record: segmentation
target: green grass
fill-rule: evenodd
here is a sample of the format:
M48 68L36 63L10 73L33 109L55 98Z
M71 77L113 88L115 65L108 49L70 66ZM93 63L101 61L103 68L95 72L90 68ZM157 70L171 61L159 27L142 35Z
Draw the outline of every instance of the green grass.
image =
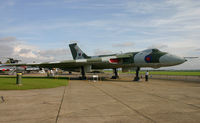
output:
M179 71L149 71L150 74L155 75L170 75L183 76L200 76L200 72L193 72L181 71L183 72ZM146 72L144 71L140 72L144 74Z
M64 85L68 84L68 79L64 77L55 78L39 77L23 77L22 80L22 85L20 86L16 85L16 78L14 77L0 77L0 90L22 90L35 89L52 88L53 88L61 86L66 86Z
M150 75L168 75L183 76L200 76L200 71L149 71ZM146 71L140 71L140 74L145 74ZM127 72L125 73L130 73L135 74L135 72ZM106 71L104 72L109 72L109 73L113 71ZM122 73L120 70L119 73Z

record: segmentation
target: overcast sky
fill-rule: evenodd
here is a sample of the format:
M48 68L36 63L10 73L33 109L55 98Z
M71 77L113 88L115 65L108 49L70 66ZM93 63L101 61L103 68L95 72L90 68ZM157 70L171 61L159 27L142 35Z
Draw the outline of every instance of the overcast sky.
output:
M148 48L159 48L160 50L169 52L181 56L196 56L200 57L200 0L0 0L0 59L7 57L12 57L21 59L25 62L30 62L34 61L39 62L72 59L68 46L69 43L73 42L77 42L86 54L91 55L126 52L131 51L139 51ZM188 62L173 68L176 69L200 69L200 59L193 59Z

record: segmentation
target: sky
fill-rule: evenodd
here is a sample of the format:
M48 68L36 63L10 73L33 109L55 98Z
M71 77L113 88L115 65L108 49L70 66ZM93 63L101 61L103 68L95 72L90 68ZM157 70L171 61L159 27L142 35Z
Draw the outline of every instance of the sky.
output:
M196 0L55 0L0 0L0 61L8 57L12 57L23 60L25 62L33 62L56 61L72 59L68 44L76 42L87 55L96 55L114 53L120 53L138 51L144 50L148 48L157 48L164 51L184 57L192 56L196 57L200 57L200 1ZM187 62L181 65L174 67L170 67L170 69L200 69L200 58L196 59L191 59Z

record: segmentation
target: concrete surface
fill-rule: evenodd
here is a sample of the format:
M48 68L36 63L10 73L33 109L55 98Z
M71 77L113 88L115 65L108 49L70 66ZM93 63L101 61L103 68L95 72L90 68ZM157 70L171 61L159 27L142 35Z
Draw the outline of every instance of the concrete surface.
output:
M47 123L102 123L144 123L157 122L161 123L165 122L172 123L200 123L200 83L193 83L177 81L155 80L151 80L148 82L132 82L125 80L121 80L97 82L74 80L70 80L69 86L50 89L37 90L19 91L0 91L0 96L4 96L5 102L0 100L0 123L40 123L38 122Z

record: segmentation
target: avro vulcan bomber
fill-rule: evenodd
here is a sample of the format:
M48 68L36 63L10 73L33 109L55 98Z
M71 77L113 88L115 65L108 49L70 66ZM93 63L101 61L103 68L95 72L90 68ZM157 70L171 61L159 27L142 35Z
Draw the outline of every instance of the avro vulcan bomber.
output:
M77 45L78 44L74 43L69 45L73 58L73 60L66 60L58 62L48 62L36 64L37 63L27 64L15 64L13 65L20 66L37 66L43 68L47 68L51 69L54 68L58 68L69 71L73 71L77 70L81 71L82 79L86 79L86 77L85 73L97 69L113 69L115 74L112 78L118 78L117 69L118 68L122 68L122 72L127 72L127 71L135 69L136 71L136 75L134 79L134 81L138 81L139 79L139 74L140 68L147 67L157 68L164 67L173 66L181 64L187 61L186 59L166 52L163 52L157 49L149 49L138 52L131 52L119 54L102 55L96 56L89 56L84 53Z

